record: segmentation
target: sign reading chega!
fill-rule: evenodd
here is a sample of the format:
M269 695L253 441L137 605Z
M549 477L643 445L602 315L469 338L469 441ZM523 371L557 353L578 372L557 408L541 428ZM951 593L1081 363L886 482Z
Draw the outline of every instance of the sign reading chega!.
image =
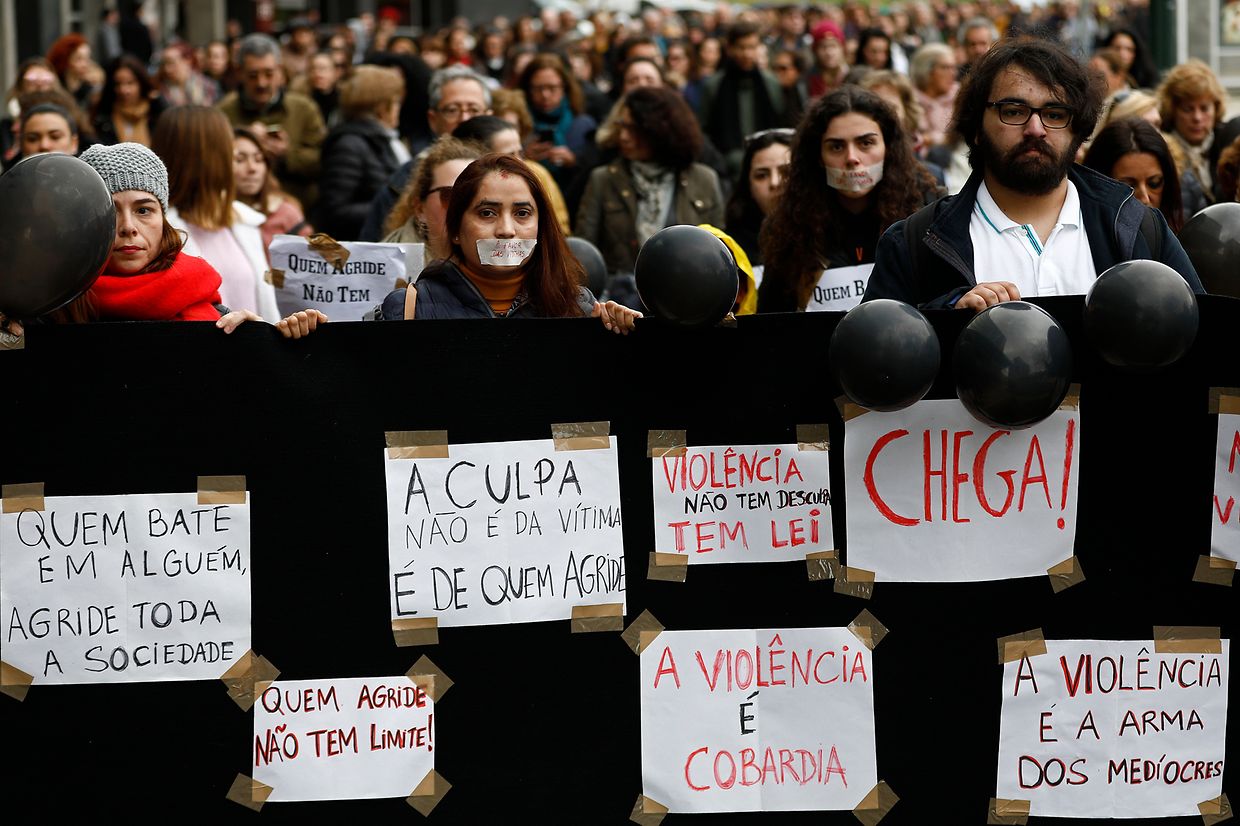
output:
M1218 419L1214 479L1213 512L1211 539L1211 555L1240 562L1240 505L1237 501L1240 497L1240 475L1237 471L1237 461L1240 456L1240 414L1219 414Z
M684 454L652 458L656 536L655 551L687 555L689 564L803 560L808 552L833 548L829 482L829 453L824 450L799 450L797 444L750 446L689 447Z
M1061 409L1033 427L1017 430L990 428L972 417L958 400L922 401L904 410L890 413L867 412L846 422L845 453L849 565L874 572L876 581L976 581L1045 575L1048 569L1073 555L1078 494L1079 409Z

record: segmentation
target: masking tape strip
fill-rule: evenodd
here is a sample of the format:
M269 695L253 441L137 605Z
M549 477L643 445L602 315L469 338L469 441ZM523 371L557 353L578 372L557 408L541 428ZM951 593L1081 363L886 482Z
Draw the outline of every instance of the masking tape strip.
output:
M873 572L868 570L841 565L837 568L834 589L835 593L845 594L863 599L872 599L875 576Z
M874 650L889 632L888 628L867 609L863 609L860 614L846 627L870 650Z
M0 330L0 351L7 350L20 350L25 349L25 335L16 335L7 330Z
M1071 383L1064 399L1059 405L1058 409L1063 410L1079 410L1080 404L1081 385L1078 383Z
M877 785L871 789L853 811L854 816L865 826L876 826L899 801L898 796L885 781L879 781Z
M737 329L737 318L733 312L730 312L714 326L718 328L733 329Z
M1000 664L1016 661L1023 658L1046 654L1047 650L1042 628L1036 628L1027 631L998 638L997 642L999 659Z
M418 784L406 800L409 805L424 816L428 816L453 786L433 768Z
M257 696L267 686L259 684L268 684L278 678L280 671L266 658L256 654L250 649L245 652L220 678L227 688L229 696L244 710L249 710L253 705Z
M1233 812L1226 793L1222 793L1219 797L1198 803L1198 809L1204 821L1204 826L1211 826L1232 819Z
M644 610L623 632L620 637L634 653L640 655L665 628L654 616L649 610Z
M647 457L654 458L685 456L687 452L687 430L648 430Z
M796 437L799 451L828 451L830 447L830 441L829 426L825 423L819 424L797 424L796 429Z
M454 681L449 678L427 655L422 655L405 675L421 688L434 702L438 703L441 697L454 685Z
M571 633L583 633L617 631L623 631L623 615L624 609L623 602L597 605L576 605L572 607L571 622Z
M24 701L30 686L33 682L33 676L6 662L0 660L0 692L20 702Z
M1198 560L1193 578L1194 582L1227 586L1232 586L1237 563L1228 559L1207 555L1200 555Z
M1153 638L1156 653L1196 653L1221 654L1221 628L1217 626L1154 626Z
M281 289L284 287L285 275L284 270L277 268L271 268L266 271L264 275L264 281L277 289Z
M395 644L399 647L406 647L438 644L438 622L437 617L414 617L392 620L391 625Z
M987 821L988 826L1024 826L1028 820L1031 805L1029 800L991 798Z
M402 278L397 278L394 283L394 289L398 290L401 289L406 289L410 283L406 279Z
M260 811L272 793L274 788L244 774L239 773L227 793L225 798L254 811Z
M0 491L3 501L3 513L15 513L28 510L37 511L44 511L44 483L5 484Z
M673 582L685 582L688 566L688 557L683 554L658 552L651 552L649 558L648 579Z
M550 426L555 450L560 451L591 450L598 449L610 449L610 421L592 421L590 422L554 423Z
M806 554L806 561L809 581L824 581L836 578L840 565L839 554L838 550L831 550L810 552Z
M867 409L850 401L846 396L842 395L835 398L834 402L844 422L848 422L852 419L869 412Z
M1077 557L1074 555L1046 570L1053 590L1057 593L1085 581L1085 576Z
M350 256L350 252L342 245L329 235L325 233L315 233L308 238L309 249L317 253L337 269L342 269Z
M423 430L419 431L385 431L386 457L390 459L437 458L449 458L449 442L447 430Z
M242 475L232 476L199 476L197 484L197 504L202 505L237 504L245 505L246 501L246 477Z
M1235 414L1240 413L1240 388L1228 387L1211 387L1209 391L1209 414Z
M640 826L659 826L668 812L667 807L648 797L639 794L630 816L630 821L636 823Z

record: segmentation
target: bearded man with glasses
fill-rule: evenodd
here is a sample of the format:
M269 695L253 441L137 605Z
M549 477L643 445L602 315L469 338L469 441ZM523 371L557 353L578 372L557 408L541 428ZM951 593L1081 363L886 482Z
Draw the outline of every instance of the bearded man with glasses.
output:
M892 298L926 308L952 307L977 311L1001 302L1023 297L1085 294L1097 276L1118 262L1135 259L1157 259L1179 272L1196 292L1204 292L1194 268L1162 216L1133 197L1132 188L1073 163L1076 151L1092 131L1100 115L1104 93L1100 80L1058 44L1036 39L1009 39L998 44L977 61L956 98L952 127L967 144L972 175L959 194L942 199L889 228L880 241L865 299Z

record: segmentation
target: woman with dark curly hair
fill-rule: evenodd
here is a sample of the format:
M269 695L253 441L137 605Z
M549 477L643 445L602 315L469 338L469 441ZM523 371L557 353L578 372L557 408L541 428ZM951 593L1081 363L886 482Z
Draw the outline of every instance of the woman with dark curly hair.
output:
M1136 198L1146 205L1161 211L1173 233L1178 234L1183 224L1182 197L1175 163L1167 143L1158 129L1143 119L1134 118L1110 123L1095 137L1083 161L1083 165L1132 187Z
M576 233L598 246L611 272L632 273L638 249L650 236L667 226L678 224L723 224L723 201L717 174L709 167L694 162L704 142L696 118L683 98L671 88L639 88L622 98L620 113L615 122L620 159L592 171L576 218Z
M1140 36L1132 29L1121 27L1113 28L1103 44L1104 47L1114 49L1119 53L1125 74L1134 88L1152 89L1159 83L1159 76L1151 58L1149 50Z
M766 270L759 292L759 311L847 310L859 303L872 270L877 240L891 224L910 215L937 195L937 184L913 156L910 142L892 108L874 93L847 85L819 99L807 113L794 140L790 168L782 195L760 235Z

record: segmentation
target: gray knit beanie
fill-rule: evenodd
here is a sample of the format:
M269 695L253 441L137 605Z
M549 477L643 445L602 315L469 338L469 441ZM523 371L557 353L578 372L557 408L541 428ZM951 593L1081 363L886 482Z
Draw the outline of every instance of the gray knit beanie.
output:
M157 155L147 147L137 143L127 142L109 146L93 144L80 155L80 159L92 167L100 176L112 194L127 190L137 190L150 193L156 197L166 213L168 209L168 175L165 165Z

